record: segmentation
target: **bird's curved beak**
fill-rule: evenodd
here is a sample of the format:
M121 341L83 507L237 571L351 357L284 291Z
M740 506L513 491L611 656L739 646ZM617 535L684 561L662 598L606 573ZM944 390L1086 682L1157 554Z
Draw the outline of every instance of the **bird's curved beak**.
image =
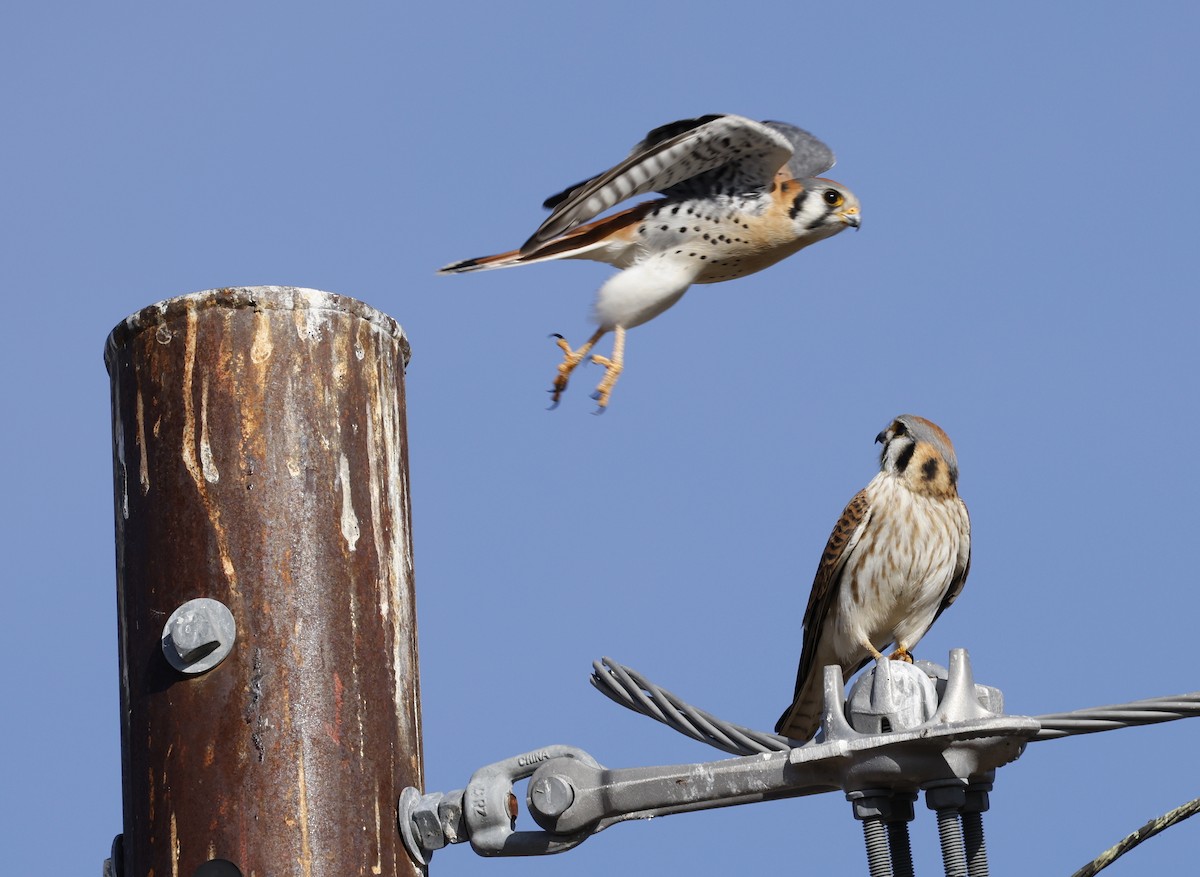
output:
M885 444L887 440L887 431L885 430L879 433L875 438L875 442L881 444Z
M842 220L847 225L857 230L860 228L861 220L858 207L853 207L837 214L838 218Z

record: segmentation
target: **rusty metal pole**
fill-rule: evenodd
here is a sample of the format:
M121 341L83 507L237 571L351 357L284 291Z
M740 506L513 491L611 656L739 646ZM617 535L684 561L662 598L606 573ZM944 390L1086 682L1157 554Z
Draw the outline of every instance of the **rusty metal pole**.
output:
M395 320L351 298L287 286L209 290L167 301L135 313L112 331L104 353L112 388L124 815L124 832L113 857L121 877L223 875L419 875L404 848L395 822L397 793L407 785L423 787L404 387L409 345ZM237 634L220 628L221 604L229 610Z

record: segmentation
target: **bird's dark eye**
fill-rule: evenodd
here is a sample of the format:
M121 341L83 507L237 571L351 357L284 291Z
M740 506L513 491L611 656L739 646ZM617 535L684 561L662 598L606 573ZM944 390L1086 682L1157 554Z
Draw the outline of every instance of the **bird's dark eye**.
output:
M831 206L835 207L840 206L844 203L844 198L840 193L834 190L826 190L823 195L824 201Z

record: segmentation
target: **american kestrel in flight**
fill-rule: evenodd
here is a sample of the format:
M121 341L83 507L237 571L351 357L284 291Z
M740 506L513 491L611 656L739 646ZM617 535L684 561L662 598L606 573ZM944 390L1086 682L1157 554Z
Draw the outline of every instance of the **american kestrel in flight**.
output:
M807 246L860 223L859 201L845 186L817 176L834 166L834 155L824 143L801 129L781 122L758 122L736 115L708 115L667 124L651 131L621 163L544 201L551 215L519 250L461 261L444 267L439 273L458 273L571 258L601 261L622 269L598 289L593 316L599 327L583 346L575 350L560 336L554 336L564 355L551 391L556 405L572 372L607 332L615 333L612 355L590 357L606 369L594 395L603 411L623 366L626 330L651 320L677 302L692 283L713 283L745 276L764 269ZM629 197L654 191L664 196L582 225Z
M894 642L898 648L888 657L912 662L911 650L962 590L968 574L970 558L970 525L967 509L957 492L958 467L952 443L941 427L916 415L900 415L875 440L882 444L881 471L847 505L828 540L816 574L803 621L803 643L793 703L778 720L776 731L800 742L810 739L819 727L823 702L823 667L839 664L846 680L873 659L882 659L881 650Z

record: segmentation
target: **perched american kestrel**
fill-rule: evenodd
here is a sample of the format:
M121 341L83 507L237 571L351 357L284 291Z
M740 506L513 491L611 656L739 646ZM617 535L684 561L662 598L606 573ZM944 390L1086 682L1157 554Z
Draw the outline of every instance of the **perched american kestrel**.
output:
M458 273L569 258L600 260L623 270L602 285L595 300L594 317L600 328L577 350L555 335L564 355L551 391L556 405L573 371L603 335L611 331L615 337L611 357L591 356L606 371L594 395L603 410L623 367L626 330L651 320L677 302L692 283L713 283L745 276L770 266L806 246L860 224L859 200L842 185L817 176L834 166L834 155L824 143L799 128L779 122L758 122L735 115L710 115L668 123L650 132L621 163L544 201L551 215L519 250L456 262L438 273ZM665 196L583 225L580 225L629 197L655 190Z
M888 657L912 662L911 651L943 611L959 596L968 575L970 558L970 525L967 509L957 492L958 467L952 443L941 427L916 415L900 415L875 440L882 444L881 471L847 504L828 541L816 573L803 622L803 643L793 703L779 719L775 731L802 742L812 737L820 723L823 698L823 667L839 664L846 680L872 659L882 659L881 650L894 642L898 648Z

